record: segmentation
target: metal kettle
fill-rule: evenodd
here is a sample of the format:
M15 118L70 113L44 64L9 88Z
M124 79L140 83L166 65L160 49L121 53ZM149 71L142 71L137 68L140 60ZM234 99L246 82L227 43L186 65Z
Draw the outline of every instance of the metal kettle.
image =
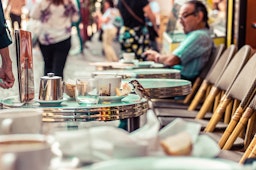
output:
M62 100L63 98L63 82L61 77L53 75L55 74L53 73L48 73L47 76L44 76L40 78L39 98L39 100L49 101L58 100Z

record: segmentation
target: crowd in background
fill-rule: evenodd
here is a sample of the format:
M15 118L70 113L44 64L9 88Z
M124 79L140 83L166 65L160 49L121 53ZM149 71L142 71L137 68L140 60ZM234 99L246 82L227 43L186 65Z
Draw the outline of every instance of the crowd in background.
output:
M91 27L96 24L97 26L96 30L104 32L105 29L104 39L102 36L103 52L108 60L109 61L116 61L121 57L116 55L111 48L111 41L119 40L120 30L124 22L117 6L120 1L116 0L110 0L96 1L92 4L93 1L87 0L72 0L79 10L80 18L77 22L73 22L73 26L76 27L80 43L80 48L79 52L83 54L84 47L86 47L85 42L88 41L95 32L95 28ZM156 23L155 31L159 34L155 37L150 37L150 39L145 42L150 41L149 46L145 49L153 49L158 51L161 49L162 35L166 28L171 11L173 0L167 2L164 0L152 0L148 1L145 1L149 6L154 16L154 21L150 21L148 17L144 18L146 23L152 26L152 23ZM17 29L27 29L28 22L30 18L30 13L34 6L42 0L3 0L3 6L6 18L10 21L10 26L12 30ZM107 9L106 4L110 4L111 8L117 11L114 15L112 11L110 15L108 14L110 10ZM93 12L90 7L93 6L100 1L101 7L96 6ZM112 16L112 19L106 22L107 15ZM108 28L112 27L112 31ZM27 21L25 23L21 21ZM140 55L143 52L139 52Z
M167 29L170 33L175 30L178 17L177 18L178 11L180 7L186 0L181 0L177 1L173 0L149 0L150 7L156 18L158 29L158 37L151 39L151 49L153 49L161 51L162 44L163 40L163 34ZM82 0L72 0L79 10L81 17L77 23L73 23L73 26L77 27L79 35L81 48L79 49L82 54L85 42L91 38L95 32L95 27L92 31L92 25L97 25L97 31L102 31L102 22L95 17L95 14L101 12L103 15L105 11L104 6L104 0L100 1ZM3 6L5 10L5 16L6 18L17 22L15 29L21 28L21 18L23 13L23 19L28 17L30 11L36 3L40 2L42 0L2 0ZM225 25L225 19L223 19L225 14L222 3L225 7L226 0L213 0L212 12L209 14L220 19L212 25L216 26L220 23ZM98 2L102 3L100 7L95 7L92 11L91 8ZM113 7L117 9L117 4L119 0L112 0L114 6ZM119 32L120 27L117 27L117 36ZM11 27L14 28L14 24L12 22ZM23 24L23 30L27 26ZM116 36L115 39L118 39Z
M148 50L153 50L161 53L163 46L163 36L165 31L174 31L176 28L176 24L179 19L179 9L187 0L178 1L172 0L143 0L139 1L133 0L106 0L93 2L89 0L3 0L6 17L10 19L11 29L27 29L27 25L21 22L22 19L28 23L32 19L41 21L40 32L38 39L38 45L44 58L45 66L45 75L49 72L53 72L62 77L67 57L70 51L71 45L72 28L75 27L80 41L79 53L83 54L84 48L86 47L85 42L88 41L95 31L101 31L102 38L103 52L108 62L118 61L122 56L118 55L113 47L113 42L115 41L120 43L121 52L133 52L138 60L142 61L147 59L144 52ZM227 2L223 0L218 3L214 1L217 10L221 7L220 3ZM92 30L92 25L96 25L96 29ZM96 7L91 11L91 6Z

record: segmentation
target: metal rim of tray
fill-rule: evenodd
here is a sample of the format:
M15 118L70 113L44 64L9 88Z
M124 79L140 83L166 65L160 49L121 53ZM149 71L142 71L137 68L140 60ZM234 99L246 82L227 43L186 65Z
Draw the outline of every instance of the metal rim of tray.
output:
M33 106L34 102L29 103L27 104L19 103L18 102L19 106L14 106L6 105L2 102L3 108L3 109L14 108L39 108L43 110L43 116L42 114L43 122L56 122L75 121L79 122L94 121L107 121L124 119L137 117L141 115L146 113L149 108L148 102L145 98L141 100L137 101L132 101L129 103L123 102L125 103L116 103L100 105L85 107L80 106L80 107L69 106L67 107L41 107ZM16 96L15 96L7 98L9 99L13 98L14 99L18 97Z
M110 106L94 108L72 108L68 109L64 108L48 108L44 108L43 119L44 122L53 122L72 121L77 121L81 122L92 121L105 121L118 120L137 117L141 115L146 113L149 108L147 100L142 102L133 104L116 106Z
M165 73L161 74L140 74L135 77L138 78L160 78L175 79L180 79L181 77L180 78L180 73Z
M149 93L151 98L166 98L178 96L183 96L189 94L191 91L191 84L187 84L189 85L185 85L178 87L174 87L158 88L150 88L146 89Z
M147 71L144 73L135 73L139 71L138 70L130 71L117 71L119 70L113 71L97 71L92 73L92 75L93 77L103 75L111 75L120 76L124 79L131 78L158 78L175 79L179 79L181 78L180 73L180 71L172 69L172 71L167 72L168 69L163 69L162 74L161 71L151 73L149 69L148 73ZM152 71L156 71L158 70L154 70Z

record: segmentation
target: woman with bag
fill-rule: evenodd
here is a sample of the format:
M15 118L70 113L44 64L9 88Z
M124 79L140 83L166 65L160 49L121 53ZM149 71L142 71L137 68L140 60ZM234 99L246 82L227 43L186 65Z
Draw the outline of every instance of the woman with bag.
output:
M45 62L44 69L44 75L50 72L54 73L57 76L61 76L63 79L63 72L68 54L71 47L71 34L72 22L75 22L79 20L79 14L78 10L74 4L71 0L41 0L38 4L37 3L31 11L30 17L41 21L41 25L40 34L38 38L40 50L41 50Z
M145 20L145 16L147 16L152 23L154 28L156 29L156 20L154 15L150 7L148 0L119 0L118 4L118 8L122 17L124 22L123 25L120 30L119 40L121 44L121 50L124 52L134 52L138 60L145 60L145 59L142 54L145 50L150 49L150 43L149 34L146 25Z

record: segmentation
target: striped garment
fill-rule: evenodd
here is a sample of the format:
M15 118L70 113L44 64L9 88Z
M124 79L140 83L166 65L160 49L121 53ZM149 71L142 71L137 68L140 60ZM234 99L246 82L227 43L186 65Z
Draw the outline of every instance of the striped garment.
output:
M215 48L213 41L208 30L206 29L202 29L200 30L196 30L191 32L187 34L185 40L181 42L178 48L173 51L173 55L174 55L180 58L181 62L181 68L180 66L182 78L183 77L192 80L196 78L199 74L202 69L206 64L210 57L212 52Z

